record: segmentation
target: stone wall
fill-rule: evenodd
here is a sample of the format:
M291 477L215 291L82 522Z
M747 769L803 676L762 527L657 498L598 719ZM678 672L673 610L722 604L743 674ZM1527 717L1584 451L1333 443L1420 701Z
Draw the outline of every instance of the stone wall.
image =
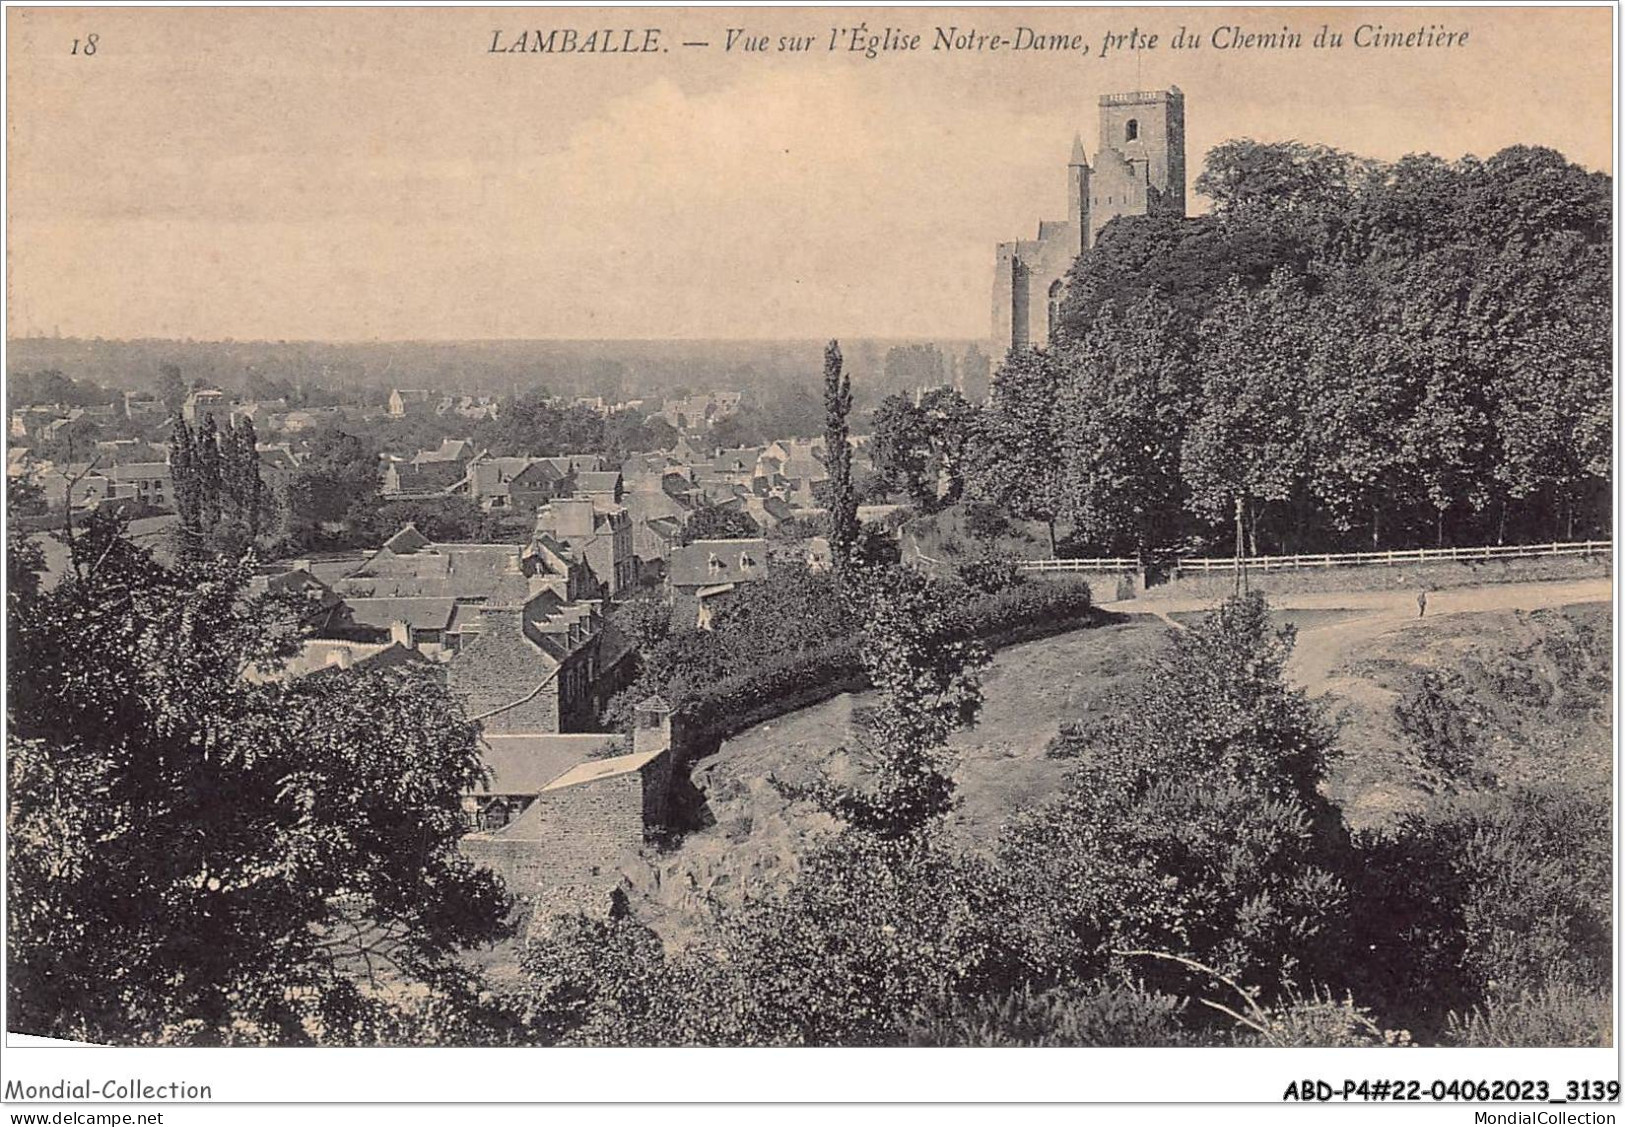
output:
M475 862L497 871L515 894L530 895L540 889L559 888L577 884L591 885L613 871L618 856L643 846L647 827L664 825L672 757L666 752L640 770L552 791L544 791L507 832L524 836L468 836L461 843L463 853Z

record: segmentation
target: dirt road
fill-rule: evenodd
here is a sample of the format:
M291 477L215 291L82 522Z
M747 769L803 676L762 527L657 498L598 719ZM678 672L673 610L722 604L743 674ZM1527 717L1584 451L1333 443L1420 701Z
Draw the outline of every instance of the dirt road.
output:
M1580 580L1489 585L1443 589L1428 592L1426 617L1419 617L1415 590L1291 593L1271 595L1271 607L1284 610L1340 610L1361 612L1356 615L1300 629L1288 672L1300 685L1317 695L1331 688L1331 672L1344 661L1350 651L1390 631L1425 628L1429 622L1454 614L1501 610L1532 610L1580 603L1605 602L1612 600L1612 580L1606 577ZM1150 604L1127 600L1104 604L1102 609L1130 615L1152 614L1178 626L1168 615L1212 609L1214 601L1191 598Z

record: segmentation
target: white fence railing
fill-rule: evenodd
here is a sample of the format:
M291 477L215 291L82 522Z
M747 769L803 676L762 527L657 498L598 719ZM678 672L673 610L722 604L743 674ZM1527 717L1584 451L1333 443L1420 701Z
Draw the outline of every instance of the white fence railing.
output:
M1028 572L1082 572L1097 571L1120 572L1137 570L1140 565L1138 559L1127 557L1111 558L1069 559L1045 559L1018 561L1018 569Z
M1240 562L1247 570L1270 571L1380 564L1385 565L1442 561L1464 562L1550 556L1584 556L1611 555L1612 540L1598 541L1562 542L1534 545L1510 545L1366 552L1247 557ZM1114 558L1026 560L1019 564L1021 570L1031 572L1133 571L1139 568L1138 560L1120 557ZM1234 557L1180 558L1175 565L1177 570L1200 572L1233 572L1238 564Z

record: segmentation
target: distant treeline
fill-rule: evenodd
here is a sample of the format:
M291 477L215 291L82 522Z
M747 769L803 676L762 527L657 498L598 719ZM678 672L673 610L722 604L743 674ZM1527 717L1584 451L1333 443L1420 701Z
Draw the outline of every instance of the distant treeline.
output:
M601 396L611 402L730 388L768 398L787 389L818 386L823 341L608 341L331 342L134 340L130 341L30 338L8 342L12 372L53 369L79 380L131 391L155 388L162 367L176 365L188 382L234 391L291 389L298 398L322 389L332 402L382 406L393 387L426 388L450 394L479 394L507 397L543 388L562 396ZM861 411L890 390L906 390L918 377L918 366L887 362L892 349L939 348L950 364L971 353L973 370L987 359L971 342L943 340L934 344L880 340L843 340L849 367L858 377Z

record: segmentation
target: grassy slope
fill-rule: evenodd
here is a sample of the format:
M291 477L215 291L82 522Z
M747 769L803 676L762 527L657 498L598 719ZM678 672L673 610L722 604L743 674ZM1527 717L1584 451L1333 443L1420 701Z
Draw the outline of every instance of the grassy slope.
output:
M1427 762L1395 716L1394 704L1415 690L1423 671L1458 675L1448 698L1461 708L1479 766L1495 778L1491 786L1557 780L1585 789L1610 785L1612 742L1606 660L1612 608L1605 604L1584 604L1534 612L1500 611L1442 616L1422 629L1395 630L1362 643L1339 664L1328 687L1341 725L1338 742L1344 754L1334 769L1328 790L1356 829L1383 824L1400 812L1419 809L1455 784ZM1588 630L1600 643L1601 663L1565 659L1560 649Z

